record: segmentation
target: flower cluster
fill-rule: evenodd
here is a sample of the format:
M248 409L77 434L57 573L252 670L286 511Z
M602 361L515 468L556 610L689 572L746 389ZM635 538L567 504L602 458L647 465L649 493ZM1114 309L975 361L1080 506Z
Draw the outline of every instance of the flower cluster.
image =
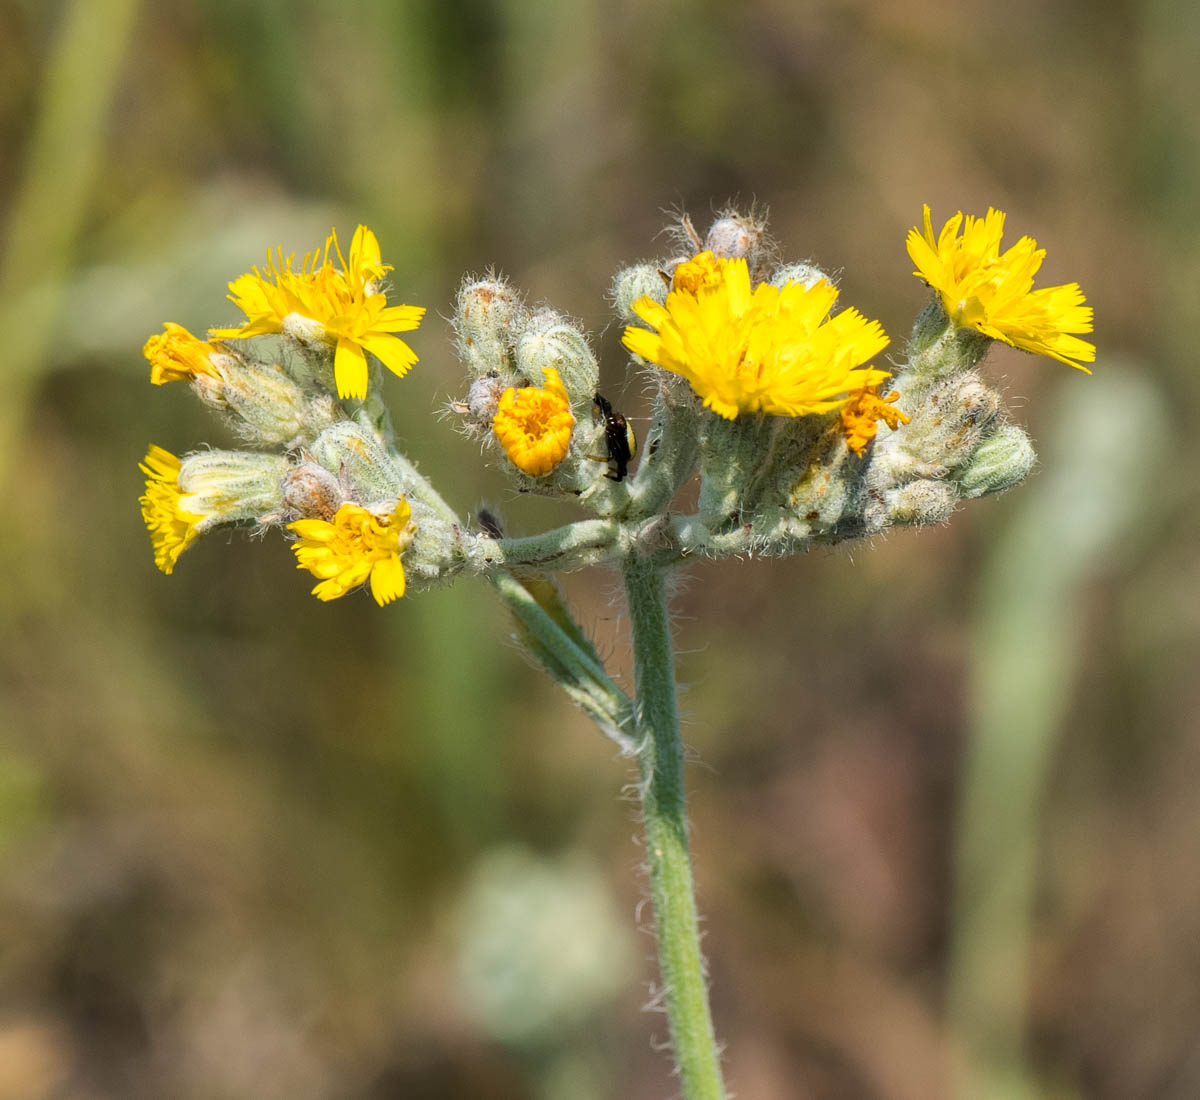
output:
M666 575L694 559L784 555L879 533L891 526L942 523L965 500L1005 490L1025 478L1036 460L1026 433L1006 420L1001 396L976 369L993 340L1079 366L1094 360L1091 313L1077 284L1033 290L1044 254L1028 236L1001 253L1003 214L951 218L935 239L928 206L907 248L934 297L917 318L904 360L885 370L871 364L890 342L879 323L839 304L834 282L809 262L779 264L763 218L726 211L702 238L686 215L672 237L679 252L617 272L611 296L652 409L641 448L629 417L599 390L598 360L582 328L550 307L529 310L520 293L496 273L463 281L453 314L456 347L470 382L447 410L521 492L537 492L576 504L592 515L539 534L509 537L496 510L484 505L473 522L459 516L399 448L368 355L402 376L417 358L395 334L417 328L423 309L389 304L380 281L387 272L374 233L359 225L346 260L333 235L297 267L281 253L228 285L245 323L211 330L207 342L171 323L144 345L152 382L183 381L255 450L200 450L181 457L151 445L140 467L147 480L141 506L158 568L167 574L202 533L224 524L282 528L291 536L297 567L317 578L311 594L328 602L366 585L378 606L461 574L487 577L513 613L520 644L627 755L638 760L672 1035L688 1037L689 1057L678 1062L688 1096L723 1092L706 1004L686 852L660 839L686 828L676 777L680 751L674 717ZM637 664L634 698L611 679L595 646L569 612L552 575L592 565L616 565L624 571Z
M257 447L280 448L273 453L205 450L180 457L153 445L140 466L148 481L140 503L159 569L168 574L199 535L216 526L237 523L284 527L293 533L298 564L320 579L313 593L327 601L366 583L381 606L402 596L407 585L402 558L418 530L406 493L426 487L412 468L387 462L386 424L364 408L345 407L338 399L366 399L370 384L368 352L400 376L417 360L413 351L393 333L416 328L425 310L407 305L389 306L379 280L392 268L382 262L376 235L360 224L345 259L333 234L295 270L292 259L269 258L266 273L256 268L230 284L231 298L248 318L242 326L212 329L206 342L173 322L144 346L152 384L185 381L205 403L223 413L237 433ZM259 339L279 335L284 345Z
M418 327L423 308L388 304L378 240L360 224L344 257L335 234L298 264L281 250L228 285L245 323L211 330L203 340L173 322L144 344L153 384L180 381L226 419L250 450L197 450L180 458L152 445L141 464L147 486L140 503L158 567L168 574L201 533L234 523L281 528L292 537L298 566L318 579L312 594L327 601L366 585L379 605L457 574L515 570L524 577L647 553L673 564L698 555L783 554L880 531L891 525L941 522L961 501L1008 488L1026 475L1036 460L1027 436L1005 418L1002 398L976 370L991 340L1079 366L1095 359L1091 312L1077 284L1033 289L1045 253L1027 236L1001 251L1004 215L955 216L935 235L928 206L909 236L907 249L934 298L916 322L906 359L875 365L890 340L878 322L840 304L834 282L810 262L779 263L762 219L727 211L701 236L685 217L674 236L680 252L621 270L611 296L624 328L621 342L642 371L653 404L641 448L633 421L599 390L599 362L581 326L549 307L527 308L520 292L495 273L463 281L453 316L457 350L470 378L467 392L448 408L520 490L576 501L596 517L540 535L510 540L490 508L473 524L460 518L396 445L369 356L402 376L417 358L396 334ZM676 501L697 499L695 514L675 514ZM699 481L698 498L682 491L691 480Z

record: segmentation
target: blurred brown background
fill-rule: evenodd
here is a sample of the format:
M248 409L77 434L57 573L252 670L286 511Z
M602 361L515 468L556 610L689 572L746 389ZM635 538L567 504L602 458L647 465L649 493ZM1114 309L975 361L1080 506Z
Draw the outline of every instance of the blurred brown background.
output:
M1200 8L1185 2L837 0L809 3L413 2L9 0L0 3L0 365L4 530L0 612L0 1098L648 1100L673 1095L662 1016L646 1010L654 977L627 764L507 643L508 623L487 589L469 582L379 610L366 596L319 605L280 538L207 537L168 579L156 573L136 503L147 442L178 452L231 441L183 387L151 388L140 344L168 318L197 330L236 319L223 285L277 244L300 253L364 221L378 232L400 298L431 307L413 342L422 364L385 390L410 451L460 510L497 501L514 530L535 530L563 513L512 495L433 411L460 387L445 321L460 273L495 264L529 292L583 319L599 339L609 395L639 411L603 295L621 262L658 254L665 210L684 208L700 223L730 198L767 204L784 253L840 272L844 301L883 321L897 353L924 295L902 245L926 200L938 219L995 205L1049 250L1043 284L1079 280L1097 311L1099 356L1092 379L1051 361L994 351L986 367L1040 447L1042 468L1020 491L964 508L951 525L794 560L696 566L676 597L695 845L716 1019L739 1098L1189 1098L1200 1095L1200 739L1196 463ZM623 614L611 574L569 577L571 600L617 669L627 668Z

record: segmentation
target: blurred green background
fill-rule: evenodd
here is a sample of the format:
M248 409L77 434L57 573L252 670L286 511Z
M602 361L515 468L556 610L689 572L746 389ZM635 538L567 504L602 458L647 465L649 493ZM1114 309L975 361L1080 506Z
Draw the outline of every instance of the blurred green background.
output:
M1181 0L1118 3L852 0L800 3L487 2L0 1L0 372L0 455L6 516L0 589L0 1099L653 1098L673 1095L643 894L628 765L508 644L506 617L484 586L467 582L380 610L365 596L319 605L280 538L206 537L167 579L156 572L136 504L147 442L178 452L232 442L183 387L151 388L140 346L167 319L199 330L236 319L224 285L276 245L301 253L363 221L378 232L399 299L431 307L413 342L421 366L385 389L406 446L461 511L491 499L519 532L562 518L544 503L516 498L434 411L460 389L445 321L460 274L496 265L529 293L581 318L598 337L609 396L641 412L603 296L621 262L658 255L669 210L687 209L699 224L728 199L767 204L783 253L839 272L845 301L882 320L898 350L924 295L902 245L926 201L939 219L996 205L1049 251L1042 282L1080 281L1098 316L1096 375L997 349L986 367L1040 447L1042 468L1020 491L964 508L951 525L796 560L695 566L676 595L696 858L717 1025L739 1098L1190 1098L1200 1095L1200 604L1195 483L1200 254L1200 8ZM566 580L577 613L619 670L629 666L616 578L597 571Z

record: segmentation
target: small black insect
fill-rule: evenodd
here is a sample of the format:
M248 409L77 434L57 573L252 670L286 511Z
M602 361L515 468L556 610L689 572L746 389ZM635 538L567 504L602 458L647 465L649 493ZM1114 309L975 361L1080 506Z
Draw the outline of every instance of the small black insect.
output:
M636 453L637 443L635 432L621 413L615 411L609 401L597 392L594 397L594 403L599 410L604 422L604 433L609 470L606 476L615 481L620 481L628 474L628 464Z
M504 537L502 523L497 514L485 504L480 507L477 516L480 527L486 536L493 539L500 539Z

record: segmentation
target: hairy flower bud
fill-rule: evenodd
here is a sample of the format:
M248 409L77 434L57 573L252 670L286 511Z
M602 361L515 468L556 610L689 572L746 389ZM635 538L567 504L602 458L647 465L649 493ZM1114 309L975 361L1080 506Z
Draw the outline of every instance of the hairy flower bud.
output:
M578 418L589 411L597 388L599 375L597 361L585 335L561 315L551 309L539 309L530 319L519 335L516 346L516 365L518 373L535 386L541 386L547 369L556 371L564 386Z
M250 442L266 445L281 445L290 448L309 441L338 417L336 405L331 395L322 392L310 397L278 364L245 363L223 372L222 399L238 431ZM197 379L197 389L208 385L209 379Z
M325 325L319 321L296 312L284 316L280 323L280 332L306 345L315 345L325 342L327 334Z
M402 470L389 456L374 437L352 422L342 421L323 431L312 444L311 451L314 460L341 480L350 491L356 501L363 503L391 500L407 495L405 480Z
M349 499L348 489L340 480L314 461L304 459L291 468L283 478L282 489L283 501L293 518L317 518L331 523L340 505Z
M731 213L717 219L711 226L705 239L703 249L713 252L716 256L726 258L745 258L754 270L765 236L765 223L751 216Z
M958 494L953 485L944 481L923 479L914 481L895 489L888 490L885 495L888 518L892 523L906 525L924 525L948 522L958 500Z
M782 288L789 283L797 284L806 288L810 288L823 281L833 284L834 280L819 268L809 263L798 262L783 265L772 275L770 282L774 287Z
M468 370L477 375L504 370L509 363L516 336L525 323L528 314L518 292L504 278L491 277L483 279L465 281L458 292L454 320L460 357Z
M499 375L492 373L475 380L469 389L466 403L469 414L475 421L490 423L496 414L500 397L506 387Z
M470 385L465 400L453 401L449 404L449 411L461 417L460 428L465 434L474 435L482 431L491 432L493 421L498 412L501 396L517 380L515 376L503 377L495 370L475 379Z
M969 499L1006 490L1023 481L1036 463L1036 454L1027 433L1015 425L1007 424L1002 426L980 443L965 466L955 473L955 479L964 498Z
M645 324L632 309L634 303L645 296L661 304L665 301L668 290L668 284L657 264L643 263L623 268L615 275L611 286L610 295L616 314L621 321L627 324Z
M903 433L900 448L918 462L947 469L957 466L968 458L1000 412L1001 396L985 383L976 372L970 371L950 380L925 396L914 408L911 421Z

